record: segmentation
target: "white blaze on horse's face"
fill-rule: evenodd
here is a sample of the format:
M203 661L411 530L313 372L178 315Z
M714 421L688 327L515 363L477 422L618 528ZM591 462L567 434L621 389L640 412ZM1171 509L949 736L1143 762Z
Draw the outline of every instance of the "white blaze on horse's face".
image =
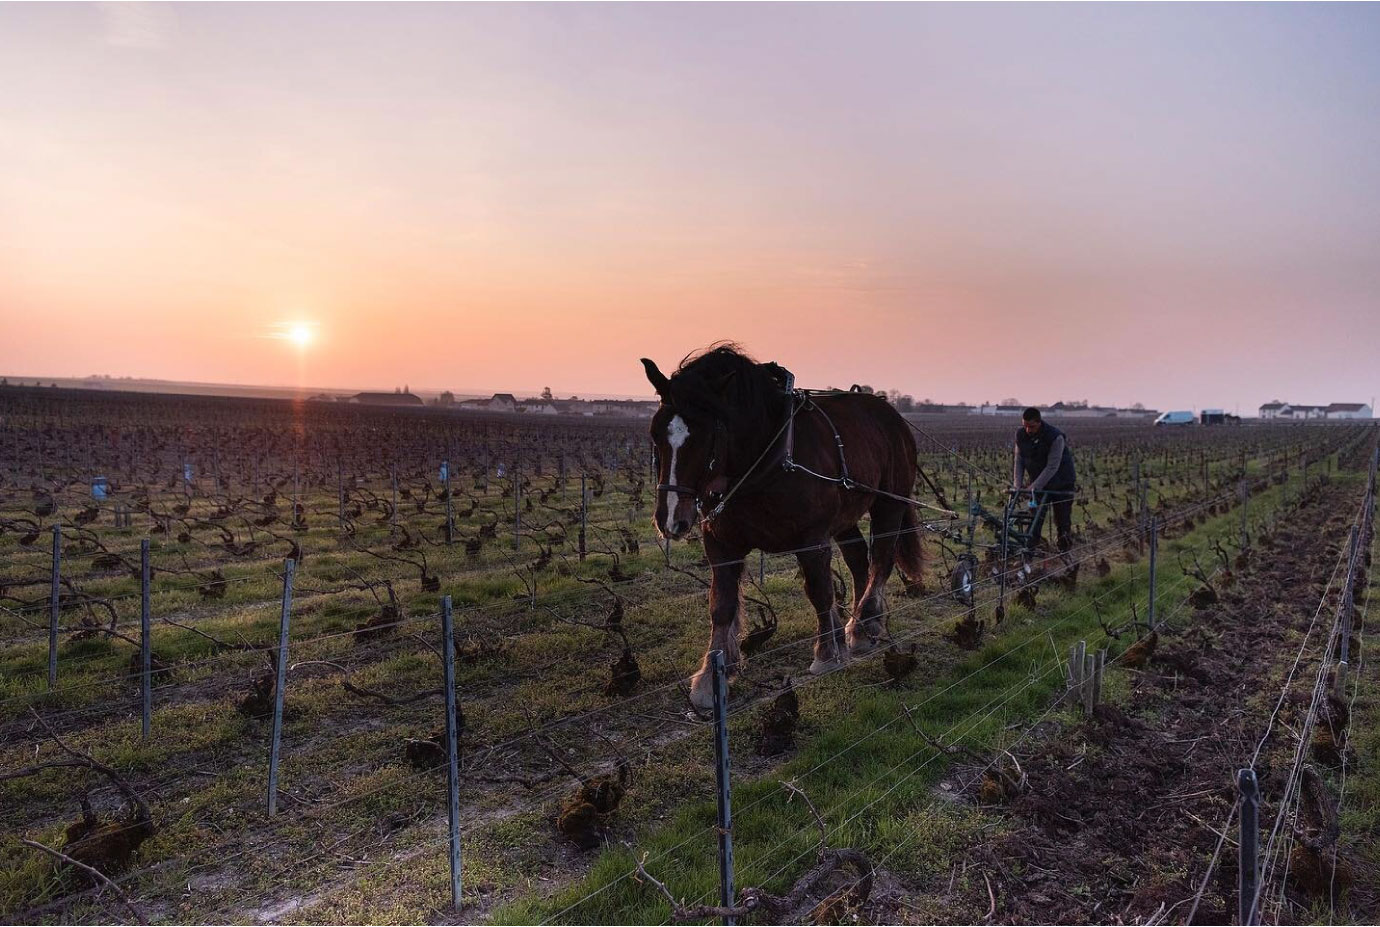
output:
M690 434L689 427L679 415L675 415L667 425L667 440L671 452L667 484L674 486L678 485L677 468L678 451L688 439ZM679 498L679 494L674 490L668 490L666 512L663 528L668 537L674 537L673 526L676 520Z

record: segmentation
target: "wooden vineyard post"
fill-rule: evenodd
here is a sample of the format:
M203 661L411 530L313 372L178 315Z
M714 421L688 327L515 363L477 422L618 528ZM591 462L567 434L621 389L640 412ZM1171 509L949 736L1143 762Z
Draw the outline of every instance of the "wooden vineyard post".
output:
M267 804L268 816L276 815L277 783L279 765L282 722L288 662L288 644L295 564L295 560L287 559L284 563L284 570L281 606L279 643L277 658L272 734L271 738Z
M461 908L462 888L462 868L459 826L460 817L459 802L458 740L459 734L456 713L456 704L452 600L450 595L444 595L442 602L442 642L446 723L449 848L452 908L457 911Z
M713 708L714 712L718 834L720 875L720 901L725 908L734 904L734 871L732 829L730 769L727 716L727 701L728 689L724 653L720 650L711 651ZM724 917L724 925L735 924L735 918Z
M61 549L61 528L59 524L53 524L52 531L51 576L48 667L48 690L54 689L56 683L60 601Z
M150 541L146 538L141 540L140 548L141 558L140 650L141 654L141 737L147 740L151 729L151 705L152 701L151 680L150 597L151 570L150 557Z

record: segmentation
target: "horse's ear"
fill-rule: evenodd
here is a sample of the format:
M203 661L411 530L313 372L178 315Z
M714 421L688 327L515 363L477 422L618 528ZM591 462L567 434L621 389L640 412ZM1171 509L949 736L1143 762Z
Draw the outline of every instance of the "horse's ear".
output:
M658 395L664 399L668 397L669 380L659 369L653 360L642 357L641 362L644 366L648 380L654 388Z

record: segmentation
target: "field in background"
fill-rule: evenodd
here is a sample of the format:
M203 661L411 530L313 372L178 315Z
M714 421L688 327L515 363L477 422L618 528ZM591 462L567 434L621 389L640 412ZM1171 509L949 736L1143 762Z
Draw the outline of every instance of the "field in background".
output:
M117 773L128 788L85 766L61 766L0 783L0 910L13 920L127 920L121 890L150 921L477 920L491 915L577 920L664 917L664 900L630 881L628 857L596 849L623 840L669 847L700 833L714 783L708 726L686 717L682 688L706 641L705 564L695 541L664 548L649 524L655 502L645 422L476 416L272 401L100 394L9 388L0 393L0 774L84 753ZM893 589L888 626L900 649L919 644L918 664L896 689L962 679L949 704L916 720L929 726L980 708L966 698L1028 677L1033 649L1057 660L1068 636L1145 609L1145 531L1155 516L1180 558L1161 565L1166 607L1184 604L1203 573L1250 553L1253 539L1279 528L1312 481L1364 468L1375 433L1368 426L1257 426L1169 431L1120 420L1067 422L1081 472L1072 568L1057 563L1028 583L1004 573L984 530L976 532L983 569L973 605L954 600L947 579L967 536L938 509L998 504L1010 470L1011 418L919 416L921 464L940 494L924 486L930 571L923 588ZM760 828L801 820L769 787L788 766L818 795L837 777L825 767L812 787L799 767L832 755L840 727L877 723L895 699L880 652L822 678L805 675L814 623L788 554L756 559L745 605L755 653L733 689L735 774L755 784L744 801L778 807ZM447 594L455 604L467 909L449 913L439 609ZM277 814L266 815L274 668L287 558L294 562ZM1038 713L1055 684L1044 677L968 732L975 747L991 748L1007 716ZM140 542L150 548L151 726L142 736ZM764 719L792 683L801 704L789 744L762 746ZM915 732L850 764L850 775L881 774L926 742ZM601 776L619 796L614 808L572 819L572 796ZM19 840L71 851L119 883L108 889ZM882 810L917 800L934 782L924 775L887 794ZM808 834L789 847L776 883L793 882ZM973 666L1012 654L1002 675L971 679ZM56 679L50 686L50 617L57 614ZM714 869L697 845L696 885ZM54 587L53 526L61 553Z

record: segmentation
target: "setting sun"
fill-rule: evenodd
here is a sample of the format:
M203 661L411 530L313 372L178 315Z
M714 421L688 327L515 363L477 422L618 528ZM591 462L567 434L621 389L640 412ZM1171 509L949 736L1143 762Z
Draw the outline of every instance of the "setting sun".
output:
M304 323L293 323L287 327L284 337L300 348L304 348L310 345L314 339L314 332L311 325Z

